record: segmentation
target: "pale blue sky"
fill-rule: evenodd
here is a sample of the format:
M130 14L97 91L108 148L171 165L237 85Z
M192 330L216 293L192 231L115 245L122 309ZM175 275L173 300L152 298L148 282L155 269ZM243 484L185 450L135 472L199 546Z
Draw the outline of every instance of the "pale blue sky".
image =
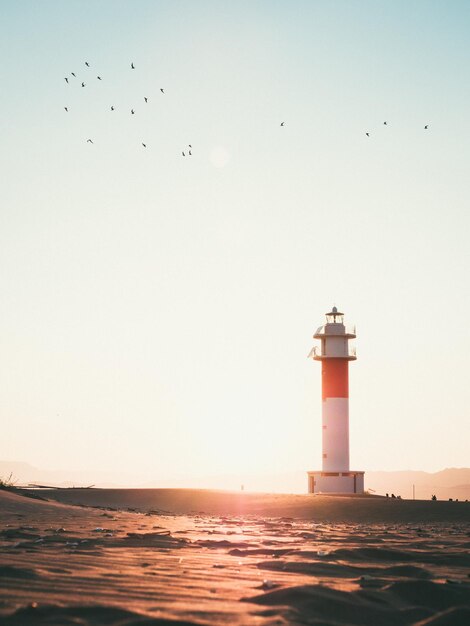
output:
M125 465L158 482L182 470L196 475L320 468L321 459L320 366L305 359L324 313L335 302L358 327L358 358L351 371L351 459L354 469L438 469L469 464L469 225L469 49L470 5L466 2L103 2L0 2L0 47L2 62L0 118L2 188L0 217L0 417L4 425L0 457L27 461L44 467L120 469ZM180 156L189 143L194 147L191 158Z

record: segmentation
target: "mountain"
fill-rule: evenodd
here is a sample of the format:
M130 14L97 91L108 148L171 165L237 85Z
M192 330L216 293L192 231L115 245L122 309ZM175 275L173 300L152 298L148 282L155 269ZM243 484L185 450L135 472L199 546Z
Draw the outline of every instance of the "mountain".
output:
M438 499L456 499L463 500L470 499L470 468L448 468L435 473L430 473L418 471L391 471L387 472L379 471L366 472L366 488L379 494L392 493L407 498L413 498L413 484L415 488L415 499L430 499L434 493Z
M109 488L123 486L132 486L132 482L128 483L124 481L116 480L116 475L112 472L95 472L90 470L84 471L79 470L75 471L71 470L64 471L56 470L46 470L37 468L25 462L11 461L0 461L0 478L6 479L12 474L12 479L17 485L39 484L43 484L51 486L66 487L95 485Z

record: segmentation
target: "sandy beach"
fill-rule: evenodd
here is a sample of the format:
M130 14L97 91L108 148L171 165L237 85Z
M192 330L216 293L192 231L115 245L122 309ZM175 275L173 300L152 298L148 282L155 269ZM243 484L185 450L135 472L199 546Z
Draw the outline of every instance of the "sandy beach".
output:
M7 491L0 490L0 624L6 626L35 624L82 625L191 624L302 624L331 625L363 624L456 625L470 623L470 507L469 503L390 501L380 498L277 496L189 490L89 490L41 492L42 501Z
M59 489L42 491L42 495L66 504L75 504L116 508L126 508L145 513L151 510L163 513L214 515L255 515L271 517L291 516L297 518L326 522L387 523L392 522L411 523L437 521L463 521L470 520L470 502L405 500L366 495L362 496L316 495L253 493L196 489Z

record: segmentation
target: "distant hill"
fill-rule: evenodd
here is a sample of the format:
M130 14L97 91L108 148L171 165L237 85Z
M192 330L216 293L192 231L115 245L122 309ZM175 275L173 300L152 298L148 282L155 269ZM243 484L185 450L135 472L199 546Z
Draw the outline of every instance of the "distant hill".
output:
M71 470L65 471L40 469L24 462L12 461L0 461L0 478L7 478L11 473L17 485L26 485L32 483L40 483L52 486L67 487L93 485L112 488L125 485L112 481L112 472L75 471Z
M0 461L0 477L6 478L11 472L19 484L39 483L54 486L64 487L93 485L99 487L198 488L236 490L240 490L242 485L246 491L253 492L290 493L305 493L307 488L306 471L296 471L273 474L243 474L217 475L198 477L181 475L160 477L148 475L136 475L125 472L91 471L74 471L42 470L27 463L14 461ZM410 500L413 496L413 483L415 487L415 499L430 499L434 493L438 499L449 499L470 500L470 468L449 468L435 473L416 471L371 471L365 473L365 487L373 493L384 495L388 492Z
M460 500L470 499L470 468L448 468L435 473L430 473L418 471L396 471L384 472L380 471L366 472L366 487L380 494L391 493L407 498L413 498L413 483L415 487L415 499L429 499L434 494L440 499L458 498Z

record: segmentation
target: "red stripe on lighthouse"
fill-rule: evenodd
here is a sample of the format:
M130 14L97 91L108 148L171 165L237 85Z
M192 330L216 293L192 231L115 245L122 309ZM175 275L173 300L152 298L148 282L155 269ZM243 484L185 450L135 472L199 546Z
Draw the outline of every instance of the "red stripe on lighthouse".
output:
M328 359L322 360L322 399L331 398L348 398L348 360L339 358Z

